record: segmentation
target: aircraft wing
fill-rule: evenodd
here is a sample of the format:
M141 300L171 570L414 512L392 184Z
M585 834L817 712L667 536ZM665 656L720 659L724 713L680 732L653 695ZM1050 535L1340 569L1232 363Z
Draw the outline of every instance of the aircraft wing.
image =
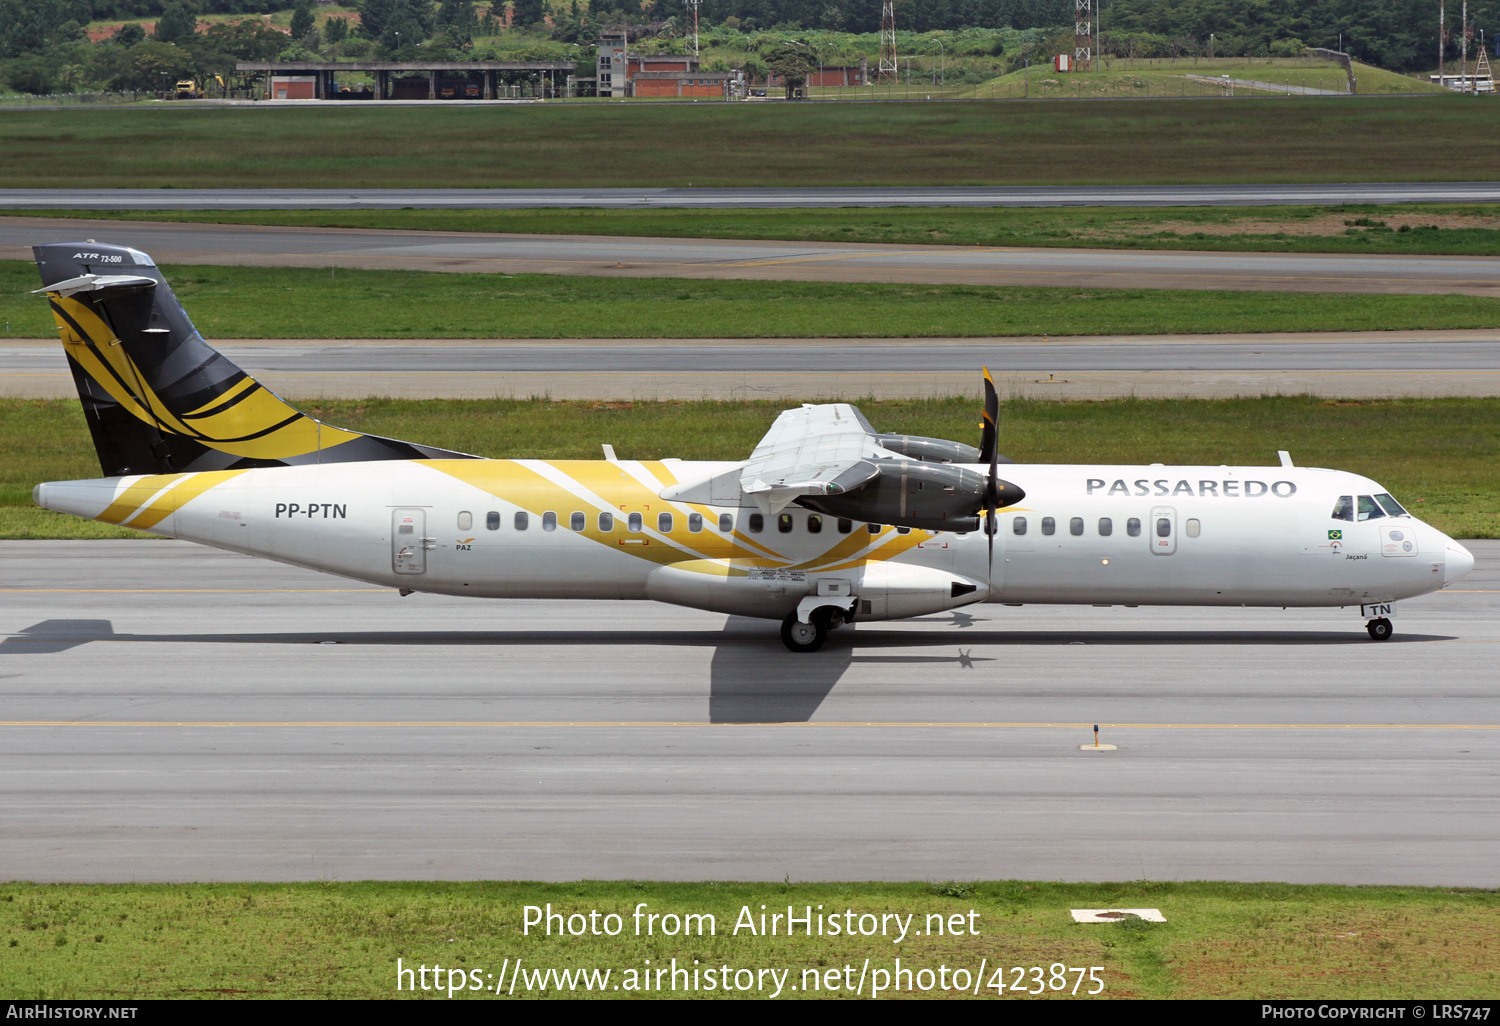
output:
M856 408L848 404L809 404L782 413L756 447L741 472L741 489L772 515L802 495L836 495L858 488L880 474L874 459L893 455L882 448L871 425Z

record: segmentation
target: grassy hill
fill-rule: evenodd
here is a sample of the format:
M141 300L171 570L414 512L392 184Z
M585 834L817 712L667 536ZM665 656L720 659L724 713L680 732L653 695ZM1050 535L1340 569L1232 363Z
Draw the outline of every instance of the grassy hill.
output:
M1194 58L1125 60L1116 58L1102 63L1106 66L1097 72L1056 74L1049 63L1008 73L978 85L949 91L949 95L966 98L1021 98L1029 93L1031 98L1082 97L1223 96L1226 87L1202 79L1228 77L1235 80L1343 91L1347 88L1347 77L1342 67L1331 62L1299 58ZM1440 93L1446 91L1423 78L1414 78L1355 62L1354 69L1359 95L1406 93ZM1233 95L1275 95L1275 89L1259 90L1234 85Z

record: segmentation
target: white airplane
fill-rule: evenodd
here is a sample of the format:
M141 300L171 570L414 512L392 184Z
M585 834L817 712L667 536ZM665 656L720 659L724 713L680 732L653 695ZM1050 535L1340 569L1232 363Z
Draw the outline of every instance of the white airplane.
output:
M781 622L783 642L793 651L814 652L840 624L921 616L980 602L1357 608L1374 640L1391 637L1391 603L1441 589L1466 574L1475 562L1467 549L1411 515L1376 481L1341 471L1295 467L1284 451L1279 466L1017 465L997 455L997 396L987 374L981 445L879 433L848 404L807 405L782 413L745 462L635 461L613 456L594 461L493 460L335 428L296 410L204 343L149 256L134 249L90 243L41 245L34 250L102 466L102 479L38 484L33 500L45 508L413 592L499 598L652 600Z

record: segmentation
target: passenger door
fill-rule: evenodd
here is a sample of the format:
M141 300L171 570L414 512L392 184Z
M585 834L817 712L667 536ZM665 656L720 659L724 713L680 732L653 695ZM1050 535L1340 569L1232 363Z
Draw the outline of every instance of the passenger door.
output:
M421 508L397 508L392 511L392 531L391 535L392 569L397 575L420 575L425 573L427 568L426 552L435 545L435 540L425 536L425 510Z

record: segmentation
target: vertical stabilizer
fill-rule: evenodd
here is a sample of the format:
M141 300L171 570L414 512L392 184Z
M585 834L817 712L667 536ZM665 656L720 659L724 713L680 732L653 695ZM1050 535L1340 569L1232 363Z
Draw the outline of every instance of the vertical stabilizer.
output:
M136 249L88 242L51 244L33 247L44 289L50 302L105 477L368 460L470 458L465 454L335 428L303 413L253 379L203 340L150 256Z

